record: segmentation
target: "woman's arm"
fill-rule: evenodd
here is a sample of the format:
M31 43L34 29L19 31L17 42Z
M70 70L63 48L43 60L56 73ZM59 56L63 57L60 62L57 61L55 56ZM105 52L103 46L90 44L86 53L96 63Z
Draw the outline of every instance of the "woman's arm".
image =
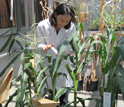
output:
M44 32L43 27L44 26L38 25L36 30L36 34L38 42L38 48L42 48L43 50L47 50L52 48L54 45L55 44L47 44L46 39L48 37L45 37L45 32L44 34L45 30Z

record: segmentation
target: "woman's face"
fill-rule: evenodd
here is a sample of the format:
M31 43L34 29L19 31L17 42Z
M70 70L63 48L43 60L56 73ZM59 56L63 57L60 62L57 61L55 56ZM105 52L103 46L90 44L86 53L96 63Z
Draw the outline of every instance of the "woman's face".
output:
M57 15L56 18L57 24L57 28L59 28L59 29L65 26L70 22L71 18L71 16L69 15Z

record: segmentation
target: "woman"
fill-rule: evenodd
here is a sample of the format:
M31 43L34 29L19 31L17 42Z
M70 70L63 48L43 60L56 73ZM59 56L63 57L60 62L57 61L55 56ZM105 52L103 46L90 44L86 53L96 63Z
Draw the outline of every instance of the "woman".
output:
M50 18L44 20L40 22L39 23L36 30L38 40L42 38L43 40L41 44L39 44L39 47L42 47L43 51L41 52L45 54L47 53L51 54L53 59L56 58L56 54L50 49L53 49L53 47L57 49L57 45L58 46L68 37L72 37L72 33L76 30L74 23L73 24L72 19L74 19L74 15L75 15L72 7L64 3L57 6L57 7L54 11L50 17ZM65 63L70 63L68 59L67 61L62 61L62 62L58 70L58 72L62 72L66 74L67 75L67 79L63 76L59 76L57 79L57 90L60 87L72 87L73 85L73 83L65 67ZM67 95L65 94L60 97L60 102L62 103L66 103L67 101ZM69 47L68 47L65 52L68 53L70 49ZM49 87L50 85L50 80L49 82ZM66 96L66 101L65 99Z

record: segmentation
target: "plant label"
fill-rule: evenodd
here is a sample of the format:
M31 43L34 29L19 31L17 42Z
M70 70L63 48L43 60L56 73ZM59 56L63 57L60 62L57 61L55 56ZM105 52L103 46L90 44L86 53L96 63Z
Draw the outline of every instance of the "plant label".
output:
M103 102L103 107L111 107L111 93L107 92L104 92L104 96L103 99L104 97Z

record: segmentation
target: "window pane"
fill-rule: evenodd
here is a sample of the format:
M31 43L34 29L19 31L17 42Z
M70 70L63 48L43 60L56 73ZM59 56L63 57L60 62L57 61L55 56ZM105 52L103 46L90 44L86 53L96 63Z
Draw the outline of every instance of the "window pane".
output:
M0 28L7 28L12 26L12 22L10 20L10 0L0 0Z
M32 0L17 0L19 1L14 1L16 2L15 6L16 10L16 18L17 30L20 31L24 30L29 30L29 28L33 23L32 19L33 19L34 16L32 15L33 11L32 7L33 3L32 5ZM26 26L26 29L25 28Z

